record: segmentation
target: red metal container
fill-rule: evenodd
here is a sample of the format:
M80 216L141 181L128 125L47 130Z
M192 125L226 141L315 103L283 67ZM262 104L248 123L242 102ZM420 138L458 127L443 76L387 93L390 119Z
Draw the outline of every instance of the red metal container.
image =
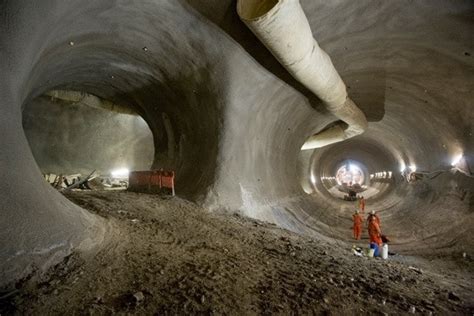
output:
M174 185L175 171L153 170L148 171L134 171L130 172L129 177L129 184L128 191L151 193L169 193L174 196L175 194Z

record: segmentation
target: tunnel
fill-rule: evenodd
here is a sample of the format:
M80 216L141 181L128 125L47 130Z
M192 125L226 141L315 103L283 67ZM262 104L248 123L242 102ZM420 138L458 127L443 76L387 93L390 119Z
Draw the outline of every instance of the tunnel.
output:
M359 207L353 201L345 201L342 182L337 180L338 171L357 167L361 176L359 195L366 195L367 212L375 210L382 220L384 232L391 238L390 250L410 256L468 256L472 254L474 226L474 124L473 1L328 1L294 0L266 1L254 12L239 11L237 2L257 3L253 1L214 0L142 1L46 1L0 0L0 128L1 160L0 287L7 289L19 281L52 268L75 251L94 254L103 248L115 229L109 220L73 203L44 180L44 173L106 172L125 167L134 170L170 169L176 171L176 192L179 198L191 202L211 213L247 217L322 243L352 246L351 215ZM284 3L300 4L314 38L331 60L347 91L347 97L367 121L366 130L323 147L301 150L308 139L340 125L345 132L353 125L338 117L321 95L316 95L309 84L302 82L246 22L256 20ZM86 104L85 99L93 99L97 107ZM81 95L81 101L64 97Z

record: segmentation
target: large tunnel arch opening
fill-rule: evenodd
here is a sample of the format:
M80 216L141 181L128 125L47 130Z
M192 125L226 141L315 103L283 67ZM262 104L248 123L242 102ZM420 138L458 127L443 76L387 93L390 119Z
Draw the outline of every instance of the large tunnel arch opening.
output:
M39 269L46 269L74 251L93 251L102 245L110 234L111 227L103 219L73 204L44 181L40 169L68 170L77 168L94 169L92 165L48 166L46 162L36 161L31 149L50 141L47 137L35 142L30 135L31 147L24 133L34 121L34 111L47 104L35 106L35 102L49 103L52 99L43 95L56 91L77 92L98 98L113 108L107 115L116 116L115 112L125 110L137 113L143 120L136 120L137 124L144 124L142 131L149 129L153 138L146 132L147 144L152 140L152 146L143 146L143 156L153 155L151 165L148 158L140 156L138 167L171 169L176 171L176 194L194 200L205 197L208 188L214 180L219 139L218 127L222 123L221 96L226 90L216 88L219 79L212 76L215 65L208 65L208 54L215 54L218 49L207 50L198 36L187 37L187 30L178 20L173 24L164 17L162 24L155 26L156 34L138 38L134 29L120 30L114 21L105 19L97 23L83 23L82 19L69 20L59 19L62 15L85 14L91 7L81 5L75 9L67 5L50 2L45 6L56 13L57 23L46 22L32 6L27 5L22 12L36 17L43 26L34 30L38 40L26 40L30 48L20 51L11 61L18 63L10 89L2 90L2 129L6 148L2 152L2 169L14 179L1 187L8 192L7 205L18 191L22 194L13 207L2 208L11 220L1 232L2 283L11 286L13 281L31 274ZM164 11L153 12L166 17L166 12L174 10L185 16L191 16L181 9L179 4L163 3ZM19 37L33 35L18 28L11 32L11 46ZM107 5L93 3L96 12L107 11ZM104 158L102 169L111 169L110 161ZM48 128L34 127L39 133L48 132ZM220 64L220 72L225 73L225 64ZM6 74L12 69L9 65L2 73ZM14 7L19 4L7 3L6 7ZM64 116L67 111L58 110ZM124 9L122 13L126 16L128 11ZM66 126L72 122L61 122ZM123 162L118 160L117 167ZM75 120L79 115L72 115Z
M453 220L445 224L442 231L437 228L442 226L441 221L447 214L443 211L447 202L453 204L451 216L466 216L472 208L471 203L466 200L469 189L472 185L472 175L452 166L448 161L456 160L462 155L452 156L452 151L445 149L430 156L420 155L420 147L424 147L431 139L429 133L421 133L417 135L419 143L411 143L406 146L400 146L399 140L414 132L407 131L407 135L403 135L403 131L398 131L398 137L392 134L393 130L386 127L391 125L394 117L385 117L386 123L383 129L374 124L365 135L343 142L308 152L304 151L300 153L300 168L305 171L300 174L301 183L311 202L318 211L310 212L317 222L313 226L320 226L326 235L341 241L350 242L352 237L345 231L343 225L351 225L350 215L360 209L359 196L364 196L366 203L364 216L375 210L382 220L384 232L393 238L391 245L394 249L408 253L428 255L438 254L448 248L452 251L462 252L465 247L461 239L468 243L463 236L464 229L471 229ZM355 199L348 199L349 194L338 189L337 170L351 161L359 161L363 167L367 186L360 191L354 190ZM453 145L457 142L446 141ZM415 209L417 213L410 214Z
M79 174L83 177L93 172L98 176L106 178L125 177L118 174L117 170L150 170L154 159L154 146L152 132L144 119L131 109L125 107L119 108L110 102L84 92L56 90L49 92L31 101L23 107L22 115L23 127L34 157L42 173L50 180L52 175L74 175Z
M193 199L202 198L214 177L214 170L218 140L218 127L219 121L218 96L213 86L212 80L204 80L209 70L203 70L199 60L200 56L184 54L182 63L168 63L158 57L162 55L168 55L171 48L157 43L150 45L128 41L126 45L118 44L116 40L99 36L92 40L86 33L77 37L59 42L57 38L42 54L34 65L28 85L31 92L26 98L25 106L48 95L52 100L68 102L77 97L87 95L85 103L101 103L102 110L111 109L110 113L119 113L123 115L137 115L142 119L136 119L138 130L144 125L151 129L153 144L149 146L150 135L147 136L147 144L129 168L137 170L150 169L168 169L176 171L176 188L178 194ZM203 103L207 106L206 112L199 109ZM33 107L24 106L24 111L28 111ZM125 168L124 163L117 163L115 165ZM194 68L187 67L186 63L192 64ZM149 53L154 48L154 54Z
M386 197L400 183L399 174L396 170L397 154L390 145L370 137L361 137L343 143L335 144L326 148L315 150L309 155L303 151L300 155L300 160L307 159L311 176L314 179L312 189L307 193L326 198L334 197L340 200L352 201L361 196L372 201Z
M349 197L353 197L367 190L367 187L369 176L367 168L363 163L350 159L345 159L337 164L334 172L333 169L330 176L324 174L320 176L320 180L327 190L333 195L343 200Z

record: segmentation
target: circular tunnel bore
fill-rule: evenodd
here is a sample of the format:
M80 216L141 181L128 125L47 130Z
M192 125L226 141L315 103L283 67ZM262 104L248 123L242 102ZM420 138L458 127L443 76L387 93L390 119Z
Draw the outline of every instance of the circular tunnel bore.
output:
M364 196L364 198L374 200L383 198L397 184L396 175L393 171L396 161L393 154L375 140L369 139L357 139L346 143L336 144L324 150L315 151L312 155L311 160L311 171L313 176L317 174L319 182L314 182L313 190L318 194L326 195L328 193L332 196L347 201L355 201L357 197Z
M393 177L395 176L394 172L386 169L377 169L371 166L365 166L363 163L348 159L336 165L336 170L331 176L321 175L320 180L324 188L332 195L340 199L347 201L354 201L362 197L365 199L375 199L385 192L395 184Z
M48 93L29 102L23 109L23 127L34 157L40 169L47 181L61 189L92 173L102 181L94 181L96 185L118 186L117 179L125 179L129 170L150 170L154 157L154 146L152 133L147 124L138 114L126 108L106 107L109 103L89 94L72 91L57 91ZM59 177L63 177L65 182L58 183Z
M337 144L313 152L309 155L303 152L301 158L309 162L308 173L302 175L313 185L305 191L312 197L319 210L312 214L328 226L322 226L328 235L341 240L351 241L351 233L342 225L351 225L350 215L359 207L356 199L348 199L348 194L340 191L348 190L348 185L344 185L344 175L347 182L355 179L349 164L358 162L359 168L352 168L357 175L364 175L364 181L356 177L356 182L361 181L362 185L354 190L354 195L366 198L366 212L376 211L382 219L384 233L392 237L392 247L405 253L432 254L443 252L462 251L469 242L464 234L472 228L454 220L443 226L442 222L446 215L456 219L464 215L469 222L471 217L472 202L468 201L467 194L472 183L471 177L443 160L434 170L426 169L431 159L407 159L406 152L394 150L390 143L380 142L380 138L370 137L370 133L360 138ZM402 156L406 162L402 171L400 161ZM448 202L452 207L446 208ZM345 175L349 171L349 176Z
M327 190L333 195L342 199L349 199L355 198L358 193L359 195L367 189L366 183L367 175L367 168L357 161L346 160L340 163L332 177L323 176L320 178ZM334 180L337 185L332 185L333 182L324 180Z
M348 161L343 163L343 165L337 169L335 176L336 180L339 185L356 185L360 186L364 184L364 181L366 177L360 166L360 164L352 161Z

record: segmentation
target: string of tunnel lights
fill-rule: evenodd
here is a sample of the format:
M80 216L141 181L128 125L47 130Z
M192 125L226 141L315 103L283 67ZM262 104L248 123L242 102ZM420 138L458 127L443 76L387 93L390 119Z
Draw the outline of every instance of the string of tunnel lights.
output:
M469 169L469 166L466 161L463 152L454 156L451 161L451 168L427 172L423 172L419 171L417 173L417 168L416 164L411 164L407 166L404 160L400 161L400 172L403 177L409 182L411 182L419 179L420 176L438 174L449 171L454 172L458 171L470 177L473 177L472 173ZM391 179L394 175L392 171L387 171L386 170L373 173L369 175L370 179ZM322 180L335 181L339 182L337 176L329 177L324 176L320 178ZM353 170L355 167L353 165L349 165L349 170Z
M348 164L347 166L345 165L338 169L336 176L328 177L324 176L320 178L322 180L335 181L339 184L346 183L354 183L361 184L364 182L364 178L362 170L358 166L354 164ZM385 171L376 172L369 175L371 179L389 179L393 177L393 172L384 170Z
M391 171L380 171L382 172L378 172L371 174L370 175L370 179L388 179L392 178L393 172Z
M391 171L380 171L382 172L378 172L371 174L370 175L370 179L384 178L389 179L393 177L393 172ZM322 177L319 179L324 180L336 180L336 177Z
M451 167L444 169L437 170L433 171L417 171L417 167L414 164L407 166L403 160L400 163L400 171L402 176L409 182L413 182L422 178L426 176L432 179L442 173L447 172L459 172L469 177L474 177L465 158L463 152L454 156L451 161Z

